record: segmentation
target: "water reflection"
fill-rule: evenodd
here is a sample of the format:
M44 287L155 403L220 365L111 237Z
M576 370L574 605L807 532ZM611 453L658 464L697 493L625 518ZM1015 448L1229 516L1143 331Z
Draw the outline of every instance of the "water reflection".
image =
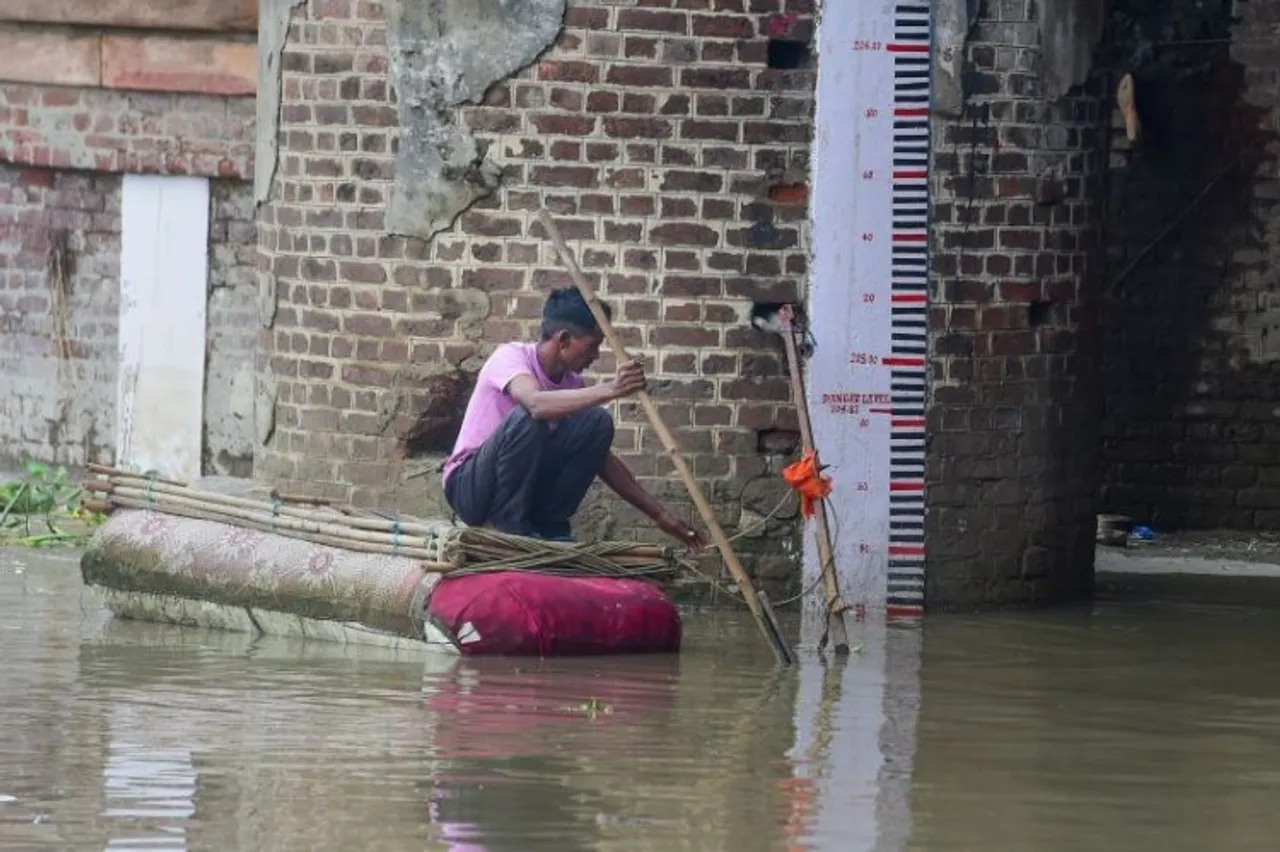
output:
M74 561L0 553L0 849L263 850L323 849L434 850L870 850L1089 850L1272 849L1280 822L1271 803L1280 788L1280 685L1266 662L1277 619L1263 608L1117 603L1037 615L933 619L924 630L861 626L862 651L841 662L814 653L815 636L803 631L799 666L778 673L748 620L734 616L690 616L683 655L591 660L457 660L109 620L81 590Z

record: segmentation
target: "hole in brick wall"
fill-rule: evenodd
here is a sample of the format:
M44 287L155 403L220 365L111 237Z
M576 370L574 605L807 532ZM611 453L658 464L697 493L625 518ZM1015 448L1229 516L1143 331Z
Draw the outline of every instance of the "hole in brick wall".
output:
M772 341L776 341L780 350L785 345L781 338L784 327L778 314L785 305L790 304L793 310L793 325L797 355L802 359L812 357L815 348L813 337L808 331L809 325L807 315L803 304L796 302L753 302L749 320L752 327L768 335ZM784 376L788 372L784 361L780 369Z
M406 458L435 454L449 454L460 430L463 415L477 377L462 371L428 378L415 396L419 410L414 422L401 437L400 442Z
M785 303L779 302L756 302L751 305L750 321L752 326L762 331L775 334L781 334L782 327L778 312L784 307Z
M807 43L792 40L780 39L769 39L767 49L767 64L769 68L785 70L807 68L811 60L811 52Z
M1029 326L1034 327L1041 326L1049 323L1052 317L1053 303L1050 301L1033 301L1028 304L1028 322Z
M798 431L785 429L765 429L757 432L757 452L761 454L789 456L798 452L800 447L800 436Z

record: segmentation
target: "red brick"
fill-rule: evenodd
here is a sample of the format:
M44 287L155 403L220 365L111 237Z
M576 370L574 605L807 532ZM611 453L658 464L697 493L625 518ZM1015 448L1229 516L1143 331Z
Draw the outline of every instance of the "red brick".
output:
M597 119L589 116L583 116L556 114L531 115L530 120L539 133L550 135L583 136L590 135L596 127Z
M634 93L628 93L623 96L621 107L621 111L625 113L651 114L655 111L656 101L654 95Z
M552 106L568 111L579 111L583 109L584 97L581 91L559 87L555 87L550 94L550 102Z
M526 272L522 269L509 269L488 267L467 269L463 272L462 279L463 286L488 291L519 290L524 282Z
M651 329L649 337L648 345L655 347L674 346L682 346L703 348L710 347L716 347L720 345L720 335L718 330L705 327L693 326L667 325L663 324Z
M647 118L623 118L605 117L604 122L605 131L608 136L616 138L635 138L639 137L660 139L669 138L672 134L672 124L666 120Z
M716 173L700 171L699 172L675 170L670 170L664 173L660 189L664 191L685 192L718 193L723 189L723 177Z
M737 122L686 120L680 123L680 137L684 139L694 139L715 140L733 142L739 141L741 127Z
M596 167L582 166L535 166L530 172L530 183L543 186L572 187L582 189L595 188L599 186L599 171Z
M806 205L808 200L808 186L804 184L789 184L771 187L768 194L771 201L779 204L790 205Z
M599 67L593 63L578 61L563 61L545 60L539 63L537 72L539 80L585 83L595 83L599 81Z
M658 245L690 245L706 247L713 247L719 244L719 237L714 230L703 225L690 222L669 223L656 226L650 229L649 234L650 241Z
M658 54L658 39L646 37L627 36L624 40L623 55L628 58L656 59Z
M549 155L552 160L563 161L579 161L582 157L582 142L567 140L556 140L550 145Z
M751 17L725 14L707 15L694 14L692 18L692 31L695 36L714 38L745 39L753 38L756 34L754 21Z
M593 112L600 113L617 111L620 103L618 94L614 92L604 91L594 91L588 94L586 102L586 108L588 112Z
M569 27L576 27L590 29L606 29L609 24L609 9L571 6L565 11L565 25Z
M18 185L24 187L53 188L57 172L51 169L23 168L18 171Z
M676 12L642 9L619 9L617 15L617 29L624 31L653 31L687 35L689 27L688 14Z
M671 69L666 67L649 65L612 65L606 75L605 82L612 85L625 86L654 87L671 87L673 83L673 74Z
M392 334L393 324L391 317L385 314L349 314L343 317L343 329L348 333L369 336L383 337Z

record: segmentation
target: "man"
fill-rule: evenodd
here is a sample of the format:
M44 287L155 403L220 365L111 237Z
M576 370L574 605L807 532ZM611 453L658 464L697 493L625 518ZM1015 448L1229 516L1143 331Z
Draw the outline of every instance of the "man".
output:
M698 533L646 492L611 450L615 427L603 404L633 395L646 386L643 366L638 360L621 365L612 381L586 387L580 374L597 359L604 336L580 291L575 287L552 291L544 304L540 341L501 344L481 369L453 451L443 468L444 495L459 518L469 526L489 525L505 533L570 542L570 520L597 476L618 495L653 520L658 527L687 546L699 549L705 543Z

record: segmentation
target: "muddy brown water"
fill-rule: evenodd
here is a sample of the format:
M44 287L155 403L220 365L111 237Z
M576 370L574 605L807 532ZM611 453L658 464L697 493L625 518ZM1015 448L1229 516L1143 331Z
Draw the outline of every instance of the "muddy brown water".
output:
M800 666L777 676L750 622L735 616L690 614L685 652L678 657L547 661L411 659L365 650L111 620L81 587L74 555L0 551L0 849L115 850L787 850L1275 850L1280 839L1280 669L1272 658L1280 621L1276 609L1153 601L1099 603L1049 614L932 618L924 630L864 629L862 650L844 663L824 665L803 636Z

